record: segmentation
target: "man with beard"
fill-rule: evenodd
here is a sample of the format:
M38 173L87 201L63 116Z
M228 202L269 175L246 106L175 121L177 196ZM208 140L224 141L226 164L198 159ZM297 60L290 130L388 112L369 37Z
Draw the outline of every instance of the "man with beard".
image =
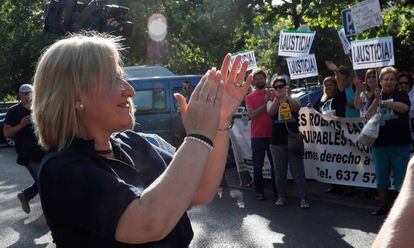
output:
M256 195L256 200L260 201L264 200L264 189L263 184L262 169L264 162L265 153L267 153L270 162L272 161L269 148L270 140L272 133L272 121L266 109L267 103L270 99L270 93L265 90L266 81L267 77L265 72L258 68L253 73L253 83L255 88L246 98L246 104L247 112L251 120L251 138L252 160L254 172L254 184Z
M23 211L30 214L30 208L29 201L37 195L38 191L37 184L38 174L40 167L40 162L44 154L37 142L37 141L31 121L31 95L34 88L28 84L22 84L19 89L19 94L20 102L9 109L6 115L3 131L5 137L15 137L15 147L17 155L17 163L26 167L34 180L33 184L17 195L22 207Z

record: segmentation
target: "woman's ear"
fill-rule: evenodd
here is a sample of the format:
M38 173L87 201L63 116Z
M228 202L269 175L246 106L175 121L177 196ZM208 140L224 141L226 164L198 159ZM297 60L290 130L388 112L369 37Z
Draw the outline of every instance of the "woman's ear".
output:
M83 99L82 94L78 92L76 92L75 105L75 109L81 111L85 110L85 105L82 99Z

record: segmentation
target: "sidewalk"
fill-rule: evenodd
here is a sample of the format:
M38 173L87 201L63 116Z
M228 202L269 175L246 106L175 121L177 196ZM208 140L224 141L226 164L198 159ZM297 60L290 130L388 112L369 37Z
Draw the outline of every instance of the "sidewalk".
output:
M335 193L328 193L324 192L329 188L330 185L313 180L307 179L307 188L308 198L310 202L314 201L325 202L358 208L367 210L369 212L377 207L377 202L374 198L377 194L375 189L371 189L358 187L349 187L353 189L352 195L347 195ZM242 180L242 185L241 185L237 174L237 170L235 166L227 166L225 173L225 178L227 183L227 187L236 188L242 190L255 190L246 186L251 181L251 178L247 172L243 172L241 176ZM265 180L265 195L268 200L274 200L271 180ZM288 180L288 197L297 198L296 188L293 180Z

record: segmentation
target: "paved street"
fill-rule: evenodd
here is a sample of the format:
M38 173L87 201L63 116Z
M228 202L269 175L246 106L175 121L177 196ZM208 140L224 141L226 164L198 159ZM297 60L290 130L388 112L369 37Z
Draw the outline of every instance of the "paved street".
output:
M271 192L267 192L268 200L261 202L254 201L254 193L251 189L239 187L234 168L229 168L226 175L229 186L222 188L213 202L206 206L192 208L189 212L195 234L191 247L258 247L263 248L270 247L370 247L384 219L371 216L368 211L374 207L374 201L361 199L357 197L333 196L321 193L322 188L321 184L314 182L308 182L312 208L302 211L298 206L298 198L290 197L287 206L280 208L275 207ZM51 242L51 237L44 219L38 196L31 204L32 212L27 216L21 209L16 194L31 182L30 174L22 167L15 164L15 154L13 149L0 147L0 247L13 247L17 248L30 247L55 247ZM289 184L291 196L294 192L293 184Z

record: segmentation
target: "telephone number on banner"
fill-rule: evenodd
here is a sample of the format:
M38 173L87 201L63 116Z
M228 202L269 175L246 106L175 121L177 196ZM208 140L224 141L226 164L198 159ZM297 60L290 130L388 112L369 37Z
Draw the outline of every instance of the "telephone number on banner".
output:
M365 172L361 173L357 171L341 170L334 170L333 174L332 172L327 169L322 169L318 167L316 167L317 172L317 176L323 179L343 181L348 181L346 182L353 181L351 182L357 181L361 181L365 183L370 183L374 184L376 179L375 173L371 172Z

